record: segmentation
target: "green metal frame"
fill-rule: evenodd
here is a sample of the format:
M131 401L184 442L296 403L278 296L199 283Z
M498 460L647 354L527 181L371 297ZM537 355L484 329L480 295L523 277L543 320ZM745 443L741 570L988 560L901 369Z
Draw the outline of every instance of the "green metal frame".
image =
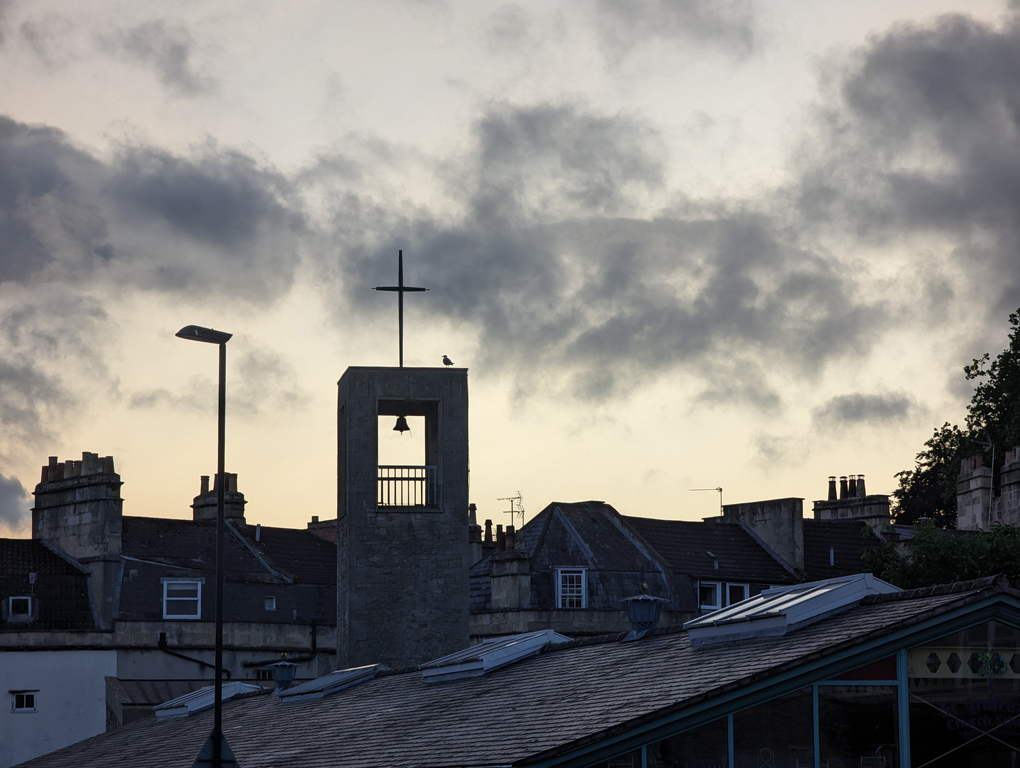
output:
M896 656L897 680L874 681L874 684L896 686L900 744L900 768L910 767L908 693L906 684L907 668L907 649L983 622L995 620L1020 628L1020 601L1006 593L995 593L975 602L914 622L904 627L895 627L878 636L820 658L815 658L763 680L743 685L737 684L711 698L688 707L671 707L659 717L643 721L612 735L558 754L514 764L531 768L585 768L638 749L642 749L642 764L647 764L646 745L727 717L729 763L733 764L733 743L732 714L793 692L826 683L848 684L831 679L888 656ZM816 733L815 764L819 761ZM795 633L789 637L789 642L797 642ZM851 681L856 685L869 682Z

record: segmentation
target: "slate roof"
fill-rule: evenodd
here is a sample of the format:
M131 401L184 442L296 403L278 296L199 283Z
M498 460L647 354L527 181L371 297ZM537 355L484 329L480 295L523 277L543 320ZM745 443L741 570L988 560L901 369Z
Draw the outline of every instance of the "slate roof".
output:
M804 545L804 564L807 582L859 573L863 571L862 555L867 549L881 544L880 540L872 532L870 527L858 520L839 520L825 521L806 518L803 525ZM830 546L832 550L834 564L830 566Z
M546 651L481 677L428 685L417 670L382 675L322 699L283 703L276 696L254 695L224 704L223 729L240 765L285 768L366 767L389 768L517 765L551 757L707 701L720 694L794 670L808 661L823 661L889 632L998 593L1005 593L1015 607L1020 596L1001 581L983 581L866 599L861 605L781 637L757 638L695 650L684 631L657 631L637 642L620 642L623 636L575 641L547 647ZM132 765L189 768L212 727L212 711L178 720L157 723L152 717L23 764L31 768L79 768L83 766Z
M35 595L38 601L38 620L28 623L13 623L0 622L0 631L51 630L90 630L94 628L94 619L89 595L88 570L62 557L39 541L20 539L0 539L0 600L13 596ZM29 573L36 573L34 585L30 580Z
M280 623L314 621L324 624L335 624L336 549L334 545L306 530L259 526L259 541L255 541L256 527L228 521L225 542L226 620ZM207 586L203 591L202 619L213 620L214 602L211 598L215 565L215 523L189 520L123 516L122 548L125 564L118 605L118 618L136 620L162 620L162 580L167 577L202 578ZM265 611L266 597L275 597L275 611Z
M665 559L673 570L704 580L783 584L792 583L797 580L741 526L733 523L711 523L643 518L626 516L625 521L635 530Z

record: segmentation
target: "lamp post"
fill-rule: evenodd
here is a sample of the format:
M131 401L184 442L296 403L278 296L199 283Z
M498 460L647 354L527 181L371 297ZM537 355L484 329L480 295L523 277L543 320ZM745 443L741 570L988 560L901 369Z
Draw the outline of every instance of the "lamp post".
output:
M214 694L214 726L211 738L212 746L212 765L216 768L222 768L222 694L224 547L225 528L224 521L225 489L224 461L225 451L225 398L226 344L233 334L192 325L181 328L176 337L219 345L218 435L218 451L216 485L217 489L216 558L215 613L215 671Z

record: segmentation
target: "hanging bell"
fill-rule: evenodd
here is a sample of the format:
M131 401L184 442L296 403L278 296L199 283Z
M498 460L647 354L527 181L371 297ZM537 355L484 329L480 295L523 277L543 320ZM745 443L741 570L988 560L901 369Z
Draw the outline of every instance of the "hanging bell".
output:
M407 423L405 416L399 415L397 418L396 423L393 429L395 431L397 431L402 434L405 432L410 431L410 429Z

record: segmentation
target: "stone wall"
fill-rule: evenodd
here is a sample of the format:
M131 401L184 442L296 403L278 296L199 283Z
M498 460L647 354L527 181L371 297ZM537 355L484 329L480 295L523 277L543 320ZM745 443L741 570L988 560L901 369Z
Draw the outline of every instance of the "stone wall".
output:
M397 368L349 368L339 382L338 432L337 611L337 659L341 667L382 662L394 667L423 662L461 649L468 644L468 571L470 564L468 500L468 409L467 370L459 369ZM426 463L437 467L438 494L431 504L414 507L386 507L378 505L378 415L391 415L399 409L403 414L426 416Z

